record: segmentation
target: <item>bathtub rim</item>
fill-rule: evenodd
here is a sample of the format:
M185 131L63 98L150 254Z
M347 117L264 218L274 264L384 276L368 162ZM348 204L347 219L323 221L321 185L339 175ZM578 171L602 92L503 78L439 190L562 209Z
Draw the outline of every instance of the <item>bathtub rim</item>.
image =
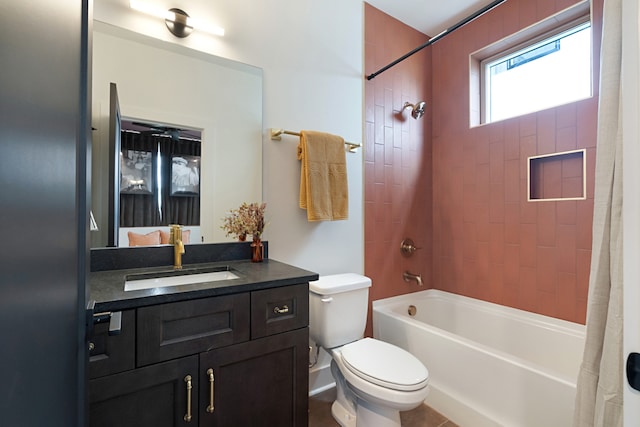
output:
M427 328L430 332L446 338L465 346L471 346L482 353L494 356L504 361L535 372L543 376L575 388L577 381L577 372L575 377L562 372L558 372L548 367L505 351L491 347L485 344L451 332L434 325L419 321L405 313L399 313L393 310L401 304L407 305L417 297L426 298L439 298L453 300L457 303L461 302L500 316L519 320L523 317L540 327L554 330L574 336L584 342L586 334L586 326L572 322L493 303L461 295L435 289L429 289L372 301L373 311L372 315L374 338L377 325L376 312L391 317L396 320L420 328Z
M544 328L557 330L574 336L578 338L585 338L586 325L537 313L474 298L463 295L436 289L428 289L420 291L389 297L372 301L372 309L379 311L389 311L389 307L394 307L398 305L402 302L410 303L409 298L417 298L421 299L430 298L440 298L446 300L460 302L466 305L471 305L484 311L500 315L502 317L519 320L525 318L532 323ZM413 320L410 316L406 318ZM430 325L436 328L437 326Z

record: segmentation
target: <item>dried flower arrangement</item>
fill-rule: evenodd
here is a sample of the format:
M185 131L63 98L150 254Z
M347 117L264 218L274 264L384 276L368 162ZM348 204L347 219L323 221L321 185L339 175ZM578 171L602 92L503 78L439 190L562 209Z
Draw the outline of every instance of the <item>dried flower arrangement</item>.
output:
M245 202L237 209L229 211L227 215L223 218L223 224L221 228L226 231L226 236L235 235L239 240L244 241L248 235L252 235L254 240L260 240L265 226L264 215L266 207L266 203L252 203L248 204Z

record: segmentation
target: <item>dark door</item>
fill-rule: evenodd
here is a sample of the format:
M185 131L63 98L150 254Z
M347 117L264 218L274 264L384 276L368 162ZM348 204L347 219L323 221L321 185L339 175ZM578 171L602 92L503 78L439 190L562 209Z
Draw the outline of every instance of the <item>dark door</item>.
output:
M90 77L90 1L8 0L0 2L0 151L0 317L0 413L2 426L26 426L70 427L85 425L86 360L84 308L86 304L85 285L88 244L88 165L90 130L89 97Z

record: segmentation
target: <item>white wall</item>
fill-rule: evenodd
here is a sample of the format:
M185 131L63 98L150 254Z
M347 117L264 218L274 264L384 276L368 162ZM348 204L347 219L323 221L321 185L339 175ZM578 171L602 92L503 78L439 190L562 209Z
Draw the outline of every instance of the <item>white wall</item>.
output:
M623 194L624 201L623 208L624 238L623 260L624 270L623 277L624 287L623 291L624 299L623 315L624 319L623 359L624 427L636 426L640 416L640 392L630 387L625 372L626 360L630 352L640 352L640 315L638 311L640 304L640 289L637 284L640 280L640 267L637 262L637 257L640 252L640 192L636 184L640 179L640 171L634 166L640 159L640 128L637 119L640 109L640 8L636 0L622 0L623 18L622 24L623 74L622 81L623 89L623 155L626 163L628 160L631 167L624 165L623 181L634 183L630 185L624 185Z
M129 9L127 0L95 0L94 19L177 43L181 43L203 51L263 68L263 91L263 197L267 204L267 226L265 237L269 242L269 257L323 274L346 272L364 273L363 226L363 164L362 149L356 154L347 153L350 206L350 215L347 221L308 223L305 212L298 207L299 172L300 168L296 155L297 137L286 136L279 142L269 140L268 127L278 127L290 130L313 129L341 135L348 141L363 143L363 3L359 0L328 0L322 1L300 0L236 0L232 2L207 2L209 10L198 10L198 1L176 0L166 7L180 7L191 15L213 20L226 29L227 34L221 38L195 32L186 39L177 39L170 34L161 20L147 17Z

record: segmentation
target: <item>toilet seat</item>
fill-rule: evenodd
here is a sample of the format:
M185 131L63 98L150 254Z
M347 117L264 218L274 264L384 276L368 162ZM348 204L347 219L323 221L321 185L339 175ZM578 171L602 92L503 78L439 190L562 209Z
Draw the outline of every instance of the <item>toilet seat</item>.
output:
M400 391L414 391L424 388L428 381L428 370L417 358L408 352L391 344L371 338L365 338L340 347L342 359L346 368L359 377L377 385L387 388Z

